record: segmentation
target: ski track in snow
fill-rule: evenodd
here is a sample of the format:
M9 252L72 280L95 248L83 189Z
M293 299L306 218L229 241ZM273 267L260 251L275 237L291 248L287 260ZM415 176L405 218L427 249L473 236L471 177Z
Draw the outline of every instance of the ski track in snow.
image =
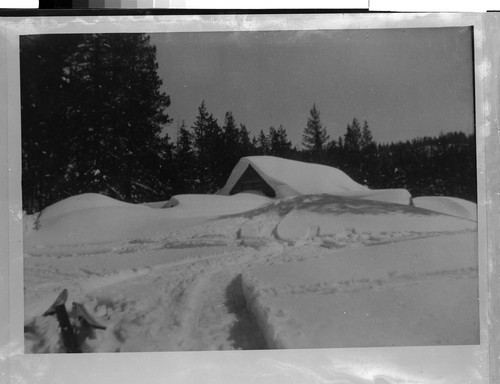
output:
M357 280L345 280L334 283L325 282L313 284L288 285L279 288L280 293L295 294L308 294L312 293L327 294L357 292L365 290L381 289L391 287L416 285L426 281L449 279L477 278L478 274L477 268L470 267L451 270L445 270L432 272L405 274L391 274L388 279L373 279L365 278ZM262 293L266 293L277 294L277 288L265 288L261 289Z
M280 239L276 228L296 204L278 203L274 214L262 214L266 208L236 217L228 216L218 220L216 225L210 222L160 237L134 239L106 244L31 248L25 257L25 310L26 352L62 352L61 342L58 338L56 321L39 316L63 288L69 289L69 301L79 301L107 326L107 330L97 330L82 348L87 352L241 349L264 348L262 336L248 312L243 294L238 293L241 273L250 267L262 264L278 264L314 258L330 257L339 248L374 245L442 235L444 232L392 232L373 234L350 231L337 235L322 235L311 232L294 241ZM282 288L293 293L331 293L365 289L377 289L384 285L407 285L421 279L452 278L458 274L474 276L478 271L470 270L442 271L424 275L397 275L388 280L376 280L350 281L312 286L293 286ZM253 327L251 332L243 337L243 328Z
M68 288L71 300L84 302L90 311L98 314L106 312L105 319L108 329L104 331L97 331L97 340L89 342L86 351L106 352L112 351L171 350L203 350L240 348L229 339L232 323L237 320L234 315L229 314L226 305L226 288L245 266L267 261L273 257L279 257L282 245L271 242L263 252L251 247L227 245L205 249L202 255L190 255L148 267L103 274L80 268L71 273L57 273L57 281L52 280L55 276L48 273L49 268L33 269L27 266L26 275L44 274L48 281L33 288L38 296L49 297L30 312L41 313L59 291L64 288ZM143 248L135 251L135 256L140 259L142 254L164 247L155 245L146 250ZM44 343L37 352L56 352L57 350L44 350ZM116 342L107 344L101 340L111 338ZM53 261L61 261L65 258L52 257ZM131 334L130 330L135 325L136 334ZM168 253L173 249L163 249L162 253ZM154 324L163 324L159 328ZM36 256L28 259L37 260ZM106 311L100 307L106 306ZM141 296L136 298L138 292Z

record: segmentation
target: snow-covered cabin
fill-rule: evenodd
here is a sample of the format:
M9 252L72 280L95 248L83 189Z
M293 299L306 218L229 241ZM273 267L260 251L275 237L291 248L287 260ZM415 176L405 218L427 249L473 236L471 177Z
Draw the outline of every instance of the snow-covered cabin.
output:
M336 168L318 164L307 163L270 156L251 156L241 158L231 173L225 185L217 194L224 195L232 195L242 192L252 192L262 194L269 197L283 198L293 196L312 194L326 194L389 202L407 205L410 204L411 196L406 189L394 189L372 190L352 180L347 174Z

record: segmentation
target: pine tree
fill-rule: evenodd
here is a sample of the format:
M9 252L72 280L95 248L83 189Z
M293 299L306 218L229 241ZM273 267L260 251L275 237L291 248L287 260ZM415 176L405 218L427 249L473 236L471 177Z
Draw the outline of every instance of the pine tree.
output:
M187 156L192 156L194 152L193 143L193 135L187 128L184 120L182 120L181 124L178 129L178 134L176 146L176 156L179 158L183 158Z
M174 161L175 165L175 174L176 176L173 189L176 194L195 192L195 177L194 173L196 161L193 145L193 135L187 128L183 120L178 130L178 136L175 151L175 157Z
M222 138L224 146L224 151L219 155L223 158L221 171L222 173L221 178L227 178L234 167L241 157L241 133L237 126L234 118L232 112L226 112L224 124L222 128Z
M168 145L160 133L171 121L166 111L170 103L169 97L159 89L162 83L157 73L156 50L150 43L149 36L144 34L93 34L89 35L53 35L31 36L23 40L21 57L23 77L26 81L23 90L23 110L24 167L36 169L38 157L32 149L33 137L28 133L39 130L44 139L43 148L60 172L55 172L45 163L38 173L53 173L59 176L51 182L53 189L40 192L46 196L43 206L58 200L62 191L68 195L86 192L98 192L129 201L139 201L162 197L169 190L168 181L161 179L161 154L168 153ZM45 74L39 77L30 73L28 61L54 75L48 85L44 83ZM38 119L46 99L56 103L46 116Z
M87 184L95 184L101 191L124 200L136 202L145 199L159 198L154 192L168 189L159 178L160 162L159 153L171 151L160 137L163 128L172 121L164 111L170 104L170 98L160 90L162 82L157 73L156 48L149 43L150 37L144 34L133 34L119 35L115 34L101 35L96 34L88 36L74 57L72 70L81 84L80 90L84 91L87 97L81 103L86 109L82 115L81 136L87 138L88 149L79 160L86 168L79 174ZM87 66L81 66L81 62L87 62Z
M256 149L251 139L250 140L250 136L249 132L244 124L240 124L239 136L239 140L241 149L240 152L241 157L257 154Z
M265 134L263 130L260 130L259 134L256 141L257 145L256 145L258 153L261 155L269 155L270 153L270 144L268 135Z
M320 113L315 104L310 111L310 116L308 119L306 128L304 130L303 136L302 143L306 150L310 152L313 160L318 161L322 159L325 146L329 138L326 130L323 126L320 119Z
M194 147L198 158L202 158L206 149L204 146L206 140L207 132L207 128L213 119L213 118L208 112L206 107L204 99L198 109L198 114L192 127L194 136Z
M357 118L353 118L352 123L347 125L347 129L344 138L344 148L349 151L353 152L357 152L361 149L362 137L361 127Z
M270 154L274 156L277 155L278 143L278 138L277 131L272 125L269 129L268 138L269 146L269 150Z
M347 128L343 138L343 143L341 143L339 138L340 157L341 161L340 168L356 181L360 183L364 183L361 167L362 162L361 159L361 146L362 134L360 125L358 119L354 117L352 123L347 125Z
M367 122L365 119L361 133L360 147L361 149L361 160L360 173L363 184L370 186L374 186L380 177L380 160L379 162L377 147Z
M277 131L274 127L270 127L269 132L270 154L275 155L273 156L287 157L291 151L292 147L291 141L288 140L286 131L281 124Z
M213 115L208 113L204 100L198 109L198 114L193 126L194 140L194 145L196 156L196 162L197 164L195 172L197 176L197 192L214 192L218 189L223 178L223 173L222 169L223 159L221 156L224 150L224 144L222 135L222 131Z
M206 192L214 193L222 187L226 181L227 178L226 173L226 167L223 156L221 156L225 149L222 135L222 131L216 119L212 118L208 128L208 135L207 146L209 154L208 161L211 177L207 186L206 187Z
M68 58L76 45L83 39L82 35L73 35L62 35L56 40L50 35L32 35L20 37L20 48L22 136L22 173L23 209L29 212L39 211L46 206L71 195L71 182L67 175L76 164L69 163L68 143L71 138L70 134L74 128L66 117L68 101L74 96L68 83L68 74L66 69ZM63 184L67 188L60 188Z
M232 112L226 112L224 124L222 128L223 134L224 143L226 147L232 148L236 148L238 145L240 137L240 133L238 129L234 118Z
M374 144L373 137L373 136L369 128L367 121L365 119L363 126L361 134L360 145L361 149L366 148Z

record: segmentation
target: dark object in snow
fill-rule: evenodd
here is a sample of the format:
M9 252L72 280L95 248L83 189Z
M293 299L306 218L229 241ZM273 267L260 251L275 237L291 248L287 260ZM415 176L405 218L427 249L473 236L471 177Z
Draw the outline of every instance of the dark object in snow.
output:
M42 315L43 317L56 314L56 307L63 305L63 307L66 302L68 297L68 293L67 289L63 289L49 309L46 310Z
M81 343L87 338L77 337L77 335L89 335L88 329L106 329L106 327L97 322L88 312L82 304L78 303L72 303L72 313L68 314L65 304L68 297L68 292L65 288L58 296L54 302L41 316L47 316L56 315L58 321L61 329L61 333L63 340L64 347L67 353L81 353ZM72 325L70 321L70 315L77 320Z
M64 345L66 352L71 353L81 353L81 349L76 340L75 334L72 326L70 322L68 314L66 310L65 304L67 300L68 296L68 292L65 288L58 296L52 305L50 306L48 310L44 312L42 316L56 315L58 321L60 326Z
M105 326L97 322L95 318L91 316L82 304L74 302L72 305L72 315L76 317L81 320L85 321L88 325L96 329L100 329L105 330L106 328Z

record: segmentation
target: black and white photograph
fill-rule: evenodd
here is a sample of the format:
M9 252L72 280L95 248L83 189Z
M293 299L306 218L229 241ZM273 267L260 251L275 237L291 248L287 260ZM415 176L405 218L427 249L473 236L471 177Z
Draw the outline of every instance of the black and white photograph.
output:
M19 37L22 171L24 324L24 350L26 354L296 349L480 345L477 183L473 28L463 27L374 29L234 31L155 33L105 33L27 34Z

